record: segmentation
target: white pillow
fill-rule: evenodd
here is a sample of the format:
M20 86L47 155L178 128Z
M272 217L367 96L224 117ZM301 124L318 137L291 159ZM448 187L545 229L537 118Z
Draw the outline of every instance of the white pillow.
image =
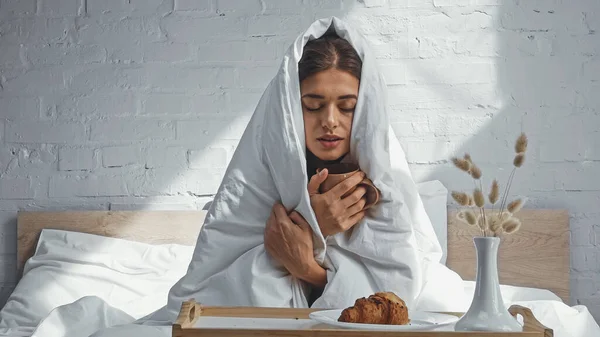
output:
M164 245L154 245L120 239L82 233L59 230L44 229L41 233L35 254L25 264L23 276L0 313L0 329L23 327L34 327L55 308L75 301L85 296L97 296L112 306L123 311L136 319L152 312L166 304L168 291L186 272L195 247L174 244Z
M443 252L441 263L446 265L447 255L447 202L448 190L440 181L436 180L419 182L417 185L418 191L423 203L426 212L429 217Z

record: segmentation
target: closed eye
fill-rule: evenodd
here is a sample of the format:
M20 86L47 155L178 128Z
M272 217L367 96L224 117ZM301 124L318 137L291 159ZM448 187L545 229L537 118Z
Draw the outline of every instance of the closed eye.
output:
M344 112L352 112L354 111L356 106L356 102L354 102L351 100L347 100L340 104L339 106L340 110Z
M323 108L323 106L320 106L316 108L309 108L309 107L305 105L305 109L309 111L317 111Z
M340 106L339 110L343 112L350 113L355 111L355 107L349 108L341 108ZM312 112L321 110L323 107L324 106L320 106L316 108L310 108L306 105L304 106L307 111L312 111Z
M348 113L354 112L355 108L354 107L352 108L340 108L339 107L340 111ZM322 106L315 108L310 108L306 106L305 105L305 109L308 111L313 111L311 112L318 111L324 107Z

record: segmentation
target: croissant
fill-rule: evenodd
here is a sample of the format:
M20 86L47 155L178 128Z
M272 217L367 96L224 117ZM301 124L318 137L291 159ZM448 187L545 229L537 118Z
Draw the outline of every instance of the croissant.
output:
M401 325L405 325L409 323L408 310L406 304L402 299L392 292L378 292L366 298L364 297L356 300L354 305L343 310L338 319L339 322L373 324Z

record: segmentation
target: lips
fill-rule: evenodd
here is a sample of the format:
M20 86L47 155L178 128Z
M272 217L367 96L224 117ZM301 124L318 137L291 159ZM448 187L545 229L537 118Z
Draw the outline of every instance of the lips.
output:
M319 141L329 141L333 142L336 141L343 140L343 138L338 136L330 135L327 135L317 138Z
M341 142L344 138L338 136L332 135L325 135L318 138L317 139L320 143L325 149L333 149L337 147L337 146L341 144Z

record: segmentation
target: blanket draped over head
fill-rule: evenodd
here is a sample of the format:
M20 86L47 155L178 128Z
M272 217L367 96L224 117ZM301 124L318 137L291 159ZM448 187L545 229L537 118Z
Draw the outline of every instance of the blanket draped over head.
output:
M264 92L231 160L202 228L186 275L171 289L166 309L169 319L175 319L183 301L192 298L205 305L238 306L307 307L308 289L303 282L293 277L265 251L264 230L273 205L280 201L288 211L296 210L308 221L314 233L314 256L327 271L327 286L312 307L341 308L353 304L356 299L380 291L394 291L411 306L424 286L424 274L430 263L438 263L443 254L410 174L404 153L389 124L385 80L378 69L366 39L337 17L315 21L289 48L277 73ZM351 133L351 153L343 160L357 163L382 193L380 201L352 231L323 238L310 203L307 185L304 129L298 75L298 64L307 41L321 36L330 28L353 45L363 62L359 93Z

